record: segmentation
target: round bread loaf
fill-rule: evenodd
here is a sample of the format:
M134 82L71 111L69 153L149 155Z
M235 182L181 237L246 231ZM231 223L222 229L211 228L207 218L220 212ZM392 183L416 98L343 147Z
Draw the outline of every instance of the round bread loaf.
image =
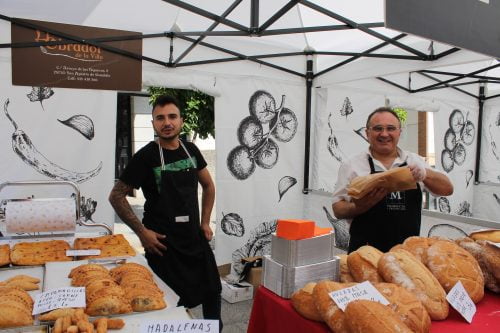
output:
M318 311L312 294L313 290L316 285L316 282L309 282L304 287L293 293L291 297L291 301L292 305L297 312L304 317L311 320L318 321L323 321L323 320Z
M478 240L477 243L481 244L485 252L486 263L489 269L497 281L497 283L500 283L500 248L492 244L487 241L482 240Z
M457 244L469 252L477 261L480 267L484 277L485 287L491 291L496 293L500 293L500 279L498 282L494 275L495 268L490 266L488 262L489 257L487 251L480 242L485 242L483 241L475 241L470 238L466 237L461 239L455 240ZM499 262L496 268L497 271L500 271L500 253L498 259Z
M412 331L404 324L396 313L389 307L377 302L368 300L357 300L349 303L345 310L345 323L348 328L350 333L411 333Z
M323 320L334 333L348 333L348 330L344 322L344 312L337 306L329 295L330 292L346 288L354 285L357 283L339 283L337 282L324 280L317 283L313 290L313 298L319 313Z
M378 271L385 281L394 283L405 288L414 294L423 304L432 320L443 320L448 316L449 308L446 298L446 294L443 288L429 270L428 268L417 259L409 252L403 249L399 249L392 252L385 253L378 262Z
M429 269L448 293L459 280L461 282L474 303L478 303L484 296L484 279L479 265L473 256L464 249L452 242L446 241L438 241L431 246L427 251L427 259L426 264Z
M355 281L349 270L349 268L347 262L347 254L342 254L337 256L340 258L340 282L346 283L355 282Z
M427 249L439 239L435 238L432 238L416 236L412 236L407 238L402 244L402 248L408 251L414 255L420 261L425 264L426 258L425 259Z
M389 306L399 317L412 332L419 333L426 333L430 331L431 320L429 315L422 302L418 300L414 294L402 287L392 283L379 283L375 285L376 289L390 302Z
M477 232L470 233L470 237L475 240L485 240L497 243L500 243L500 229L494 229L490 230L486 230Z
M355 251L349 254L347 258L347 262L350 273L356 282L360 282L369 281L373 283L383 282L383 281L377 270L378 262L383 253L377 249L368 245L366 245L359 248Z

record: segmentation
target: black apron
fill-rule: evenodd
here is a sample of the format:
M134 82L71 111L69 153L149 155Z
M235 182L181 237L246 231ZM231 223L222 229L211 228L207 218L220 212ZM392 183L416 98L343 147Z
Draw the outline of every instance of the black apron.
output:
M161 242L167 247L162 256L156 255L146 252L145 256L154 272L179 295L180 299L178 304L189 308L199 305L208 297L214 297L221 293L221 284L214 256L201 228L200 223L198 199L198 171L192 158L183 143L178 141L190 159L192 167L186 170L176 171L169 171L164 169L163 152L159 147L162 164L160 194L159 198L153 210L152 218L144 221L145 227L167 236Z
M383 252L389 251L394 245L402 243L407 237L414 236L418 236L420 233L422 200L422 192L417 182L417 189L389 193L387 196L366 212L354 218L350 227L350 238L348 252L350 253L365 245L373 246ZM367 158L370 165L371 174L376 173L372 157L371 156ZM406 162L399 166L407 166Z

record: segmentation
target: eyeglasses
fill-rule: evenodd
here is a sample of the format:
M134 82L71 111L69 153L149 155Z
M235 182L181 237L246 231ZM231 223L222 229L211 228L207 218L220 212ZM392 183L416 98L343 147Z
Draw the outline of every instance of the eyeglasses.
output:
M394 126L390 125L385 127L380 125L375 125L377 126L368 127L368 129L373 131L377 133L382 133L385 129L388 133L392 133L400 129L399 127Z

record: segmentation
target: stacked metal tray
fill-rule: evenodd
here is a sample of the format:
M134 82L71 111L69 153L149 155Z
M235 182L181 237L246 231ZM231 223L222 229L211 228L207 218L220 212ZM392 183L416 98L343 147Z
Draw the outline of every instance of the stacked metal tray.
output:
M272 236L271 255L265 255L263 262L263 286L269 289L278 295L285 298L290 298L293 293L304 286L307 282L314 282L322 280L333 280L338 281L339 277L339 260L334 254L334 233L328 234L301 240L289 240L277 237L274 233Z

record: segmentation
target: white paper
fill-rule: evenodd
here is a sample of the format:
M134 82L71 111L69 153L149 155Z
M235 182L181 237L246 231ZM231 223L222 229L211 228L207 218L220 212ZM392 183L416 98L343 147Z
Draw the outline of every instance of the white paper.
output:
M378 302L384 305L390 304L387 300L369 281L365 281L354 286L331 292L329 295L339 308L344 312L348 303L355 300L369 300Z
M99 249L88 249L86 250L66 250L66 256L82 256L95 255L99 255L101 254L101 250Z
M151 320L149 321L144 321L141 325L140 333L166 333L170 332L183 333L194 332L198 333L202 332L213 333L219 333L219 324L218 320Z
M447 299L451 306L461 314L467 321L467 322L471 323L474 315L476 311L476 307L474 303L469 296L467 292L462 285L461 281L458 281L455 285L450 291L447 295Z
M79 307L86 307L85 294L85 287L65 287L47 291L39 294L35 298L33 310L32 314L34 315L45 312L50 311L54 309L60 308Z

